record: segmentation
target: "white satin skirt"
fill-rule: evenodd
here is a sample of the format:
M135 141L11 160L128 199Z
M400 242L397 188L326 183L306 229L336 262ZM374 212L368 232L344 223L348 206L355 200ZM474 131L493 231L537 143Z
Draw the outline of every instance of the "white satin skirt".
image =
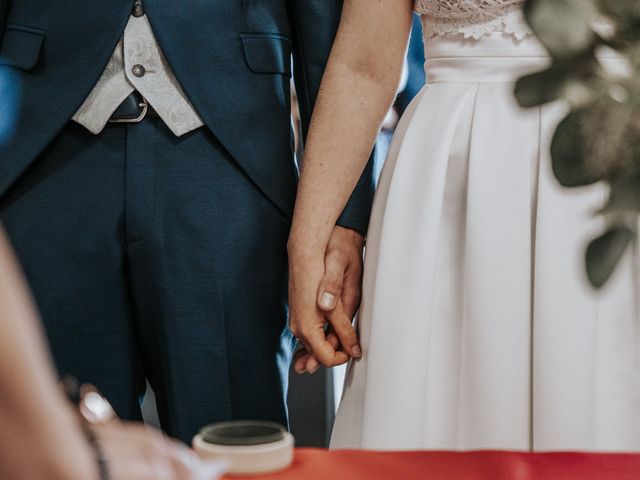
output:
M368 237L362 310L358 321L364 357L350 365L332 439L332 448L403 449L609 450L640 451L640 341L635 250L630 250L607 287L597 292L586 281L584 258L587 241L602 232L603 226L595 214L606 198L604 185L567 190L558 185L550 169L549 147L554 128L566 111L559 105L522 111L513 100L514 80L522 74L543 68L549 60L532 37L520 42L498 32L475 42L457 37L436 38L427 43L427 68L429 81L401 121L380 181Z

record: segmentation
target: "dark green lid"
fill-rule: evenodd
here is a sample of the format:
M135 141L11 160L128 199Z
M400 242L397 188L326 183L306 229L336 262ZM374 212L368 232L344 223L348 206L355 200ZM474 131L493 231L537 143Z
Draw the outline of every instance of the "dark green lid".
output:
M283 439L286 430L282 425L273 422L253 421L232 421L214 424L204 427L200 431L203 441L210 444L229 446L251 446L274 443Z

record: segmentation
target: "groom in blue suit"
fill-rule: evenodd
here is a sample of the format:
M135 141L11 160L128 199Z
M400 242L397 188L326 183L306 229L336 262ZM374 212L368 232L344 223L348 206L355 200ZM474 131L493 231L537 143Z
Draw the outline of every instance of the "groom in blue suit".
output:
M290 117L290 83L292 60L305 133L340 15L341 0L96 0L92 1L0 0L0 75L16 76L21 90L11 139L0 142L0 217L14 243L41 312L59 371L96 384L112 401L119 416L130 419L140 418L139 400L147 378L156 393L161 424L168 433L186 441L205 423L231 419L264 419L286 423L286 380L293 342L286 329L287 262L286 247L297 181ZM335 242L349 252L366 230L373 188L372 173L368 168L334 232Z

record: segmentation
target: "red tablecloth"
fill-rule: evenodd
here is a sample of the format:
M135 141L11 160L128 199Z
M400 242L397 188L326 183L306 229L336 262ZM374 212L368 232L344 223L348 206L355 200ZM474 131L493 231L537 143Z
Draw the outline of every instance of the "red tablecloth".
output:
M466 453L440 452L403 452L329 451L310 449L297 449L293 467L277 474L252 477L253 480L383 480L393 479L408 480L486 480L640 480L640 455L636 454L526 453L502 452L470 452Z

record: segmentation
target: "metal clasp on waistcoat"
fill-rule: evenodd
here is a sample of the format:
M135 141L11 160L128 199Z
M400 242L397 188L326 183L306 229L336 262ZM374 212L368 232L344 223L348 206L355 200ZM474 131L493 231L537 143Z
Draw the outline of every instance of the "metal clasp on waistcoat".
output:
M107 122L112 123L139 123L145 118L147 114L149 109L149 105L143 96L142 99L138 106L141 108L141 113L136 117L113 117Z

